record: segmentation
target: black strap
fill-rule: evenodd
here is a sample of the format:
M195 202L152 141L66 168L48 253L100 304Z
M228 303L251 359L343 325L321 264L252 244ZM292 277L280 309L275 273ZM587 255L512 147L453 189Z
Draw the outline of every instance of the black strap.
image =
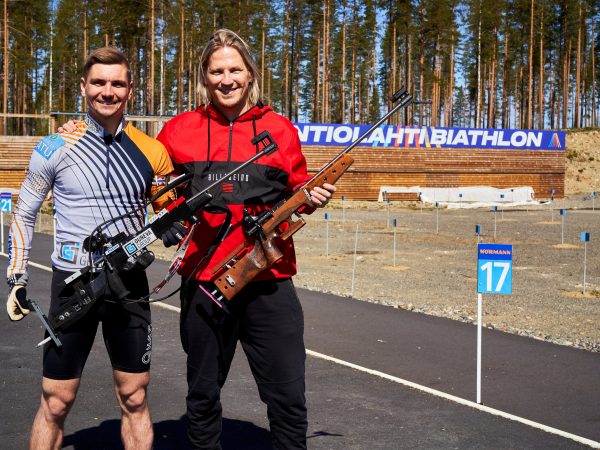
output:
M210 167L210 156L211 146L210 135L211 137L210 128L211 124L210 111L209 112L207 107L207 155L206 160L209 167Z
M226 206L218 205L214 205L214 210L210 212L213 212L225 214L225 217L220 227L218 232L213 241L209 246L205 255L199 262L190 274L190 279L197 270L200 264L203 260L211 256L215 252L217 248L225 238L229 230L230 224L231 226L232 212Z
M252 118L252 122L254 137L258 136L257 135L256 118L254 115ZM258 154L260 150L259 148L259 144L257 141L255 145L256 150L256 154Z
M225 218L220 227L218 232L213 241L209 246L205 254L198 262L187 278L182 278L182 283L180 287L182 294L181 293L182 298L186 298L186 290L190 280L193 279L193 276L197 271L200 265L215 252L219 244L223 241L226 236L230 226L231 225L232 213L227 207L219 206L215 206L215 210L219 210L219 212L225 214Z

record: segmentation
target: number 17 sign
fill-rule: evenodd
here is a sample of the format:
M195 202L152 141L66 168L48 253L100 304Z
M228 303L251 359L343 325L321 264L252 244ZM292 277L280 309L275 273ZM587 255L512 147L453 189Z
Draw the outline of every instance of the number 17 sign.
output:
M512 294L512 255L513 253L511 244L491 244L479 243L478 248L478 293L499 294Z

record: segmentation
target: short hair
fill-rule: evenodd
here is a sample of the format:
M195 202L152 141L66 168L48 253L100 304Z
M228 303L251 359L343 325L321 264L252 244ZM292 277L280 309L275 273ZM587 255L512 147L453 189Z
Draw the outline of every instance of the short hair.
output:
M233 31L226 29L219 29L210 37L204 48L200 59L197 90L199 105L207 105L211 100L210 93L207 88L206 73L210 57L216 50L226 47L231 47L237 50L242 58L251 77L248 102L253 106L259 102L261 93L260 90L260 73L248 46L242 38Z
M118 64L126 67L127 71L128 82L131 82L132 77L129 62L124 53L115 47L106 46L108 47L103 47L93 50L88 56L84 64L82 76L84 80L87 80L87 76L92 66L96 64L103 64L107 65Z

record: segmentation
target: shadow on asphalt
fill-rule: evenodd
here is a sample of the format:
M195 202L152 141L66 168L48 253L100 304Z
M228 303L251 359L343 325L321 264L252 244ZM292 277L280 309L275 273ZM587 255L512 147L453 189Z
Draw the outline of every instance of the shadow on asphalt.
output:
M75 450L124 450L120 438L120 420L113 419L102 422L99 426L80 430L64 437L62 448L67 448ZM250 422L223 418L222 446L223 450L231 450L243 448L249 450L263 450L271 448L269 431ZM186 421L182 416L179 420L167 420L153 424L155 436L153 450L191 450L192 448L186 438Z

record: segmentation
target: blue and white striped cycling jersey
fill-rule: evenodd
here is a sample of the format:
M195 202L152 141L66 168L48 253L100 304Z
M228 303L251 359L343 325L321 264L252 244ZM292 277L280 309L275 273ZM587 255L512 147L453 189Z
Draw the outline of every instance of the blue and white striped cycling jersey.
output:
M147 198L166 184L166 176L174 170L163 144L151 138L123 120L114 136L110 135L88 115L85 120L77 124L78 129L74 133L53 134L42 139L33 151L26 177L21 187L10 227L8 277L14 274L27 274L27 269L36 216L48 194L52 190L56 224L56 239L52 259L53 266L61 270L74 271L88 264L88 252L83 250L83 241L100 225L110 219L122 215L142 206ZM122 232L131 234L139 230L144 224L145 211L141 210L137 213L107 224L100 230L110 237ZM172 198L169 193L153 204L155 210L165 207Z

